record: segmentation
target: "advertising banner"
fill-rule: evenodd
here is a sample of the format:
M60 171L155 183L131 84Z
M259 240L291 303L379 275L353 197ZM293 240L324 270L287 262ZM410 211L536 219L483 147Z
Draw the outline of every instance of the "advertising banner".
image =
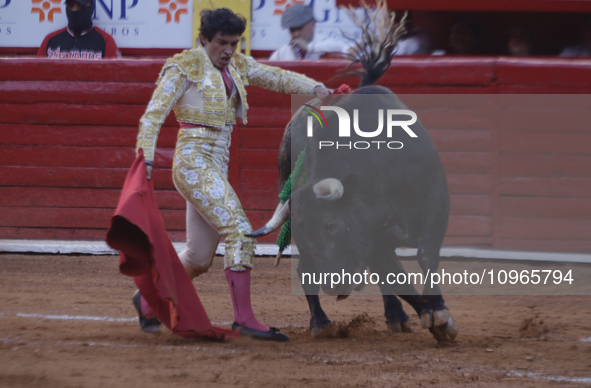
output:
M119 48L189 48L192 44L192 0L161 0L157 1L123 0L95 0L95 9L94 24L112 35ZM38 47L47 34L67 26L65 7L62 0L0 0L0 47Z

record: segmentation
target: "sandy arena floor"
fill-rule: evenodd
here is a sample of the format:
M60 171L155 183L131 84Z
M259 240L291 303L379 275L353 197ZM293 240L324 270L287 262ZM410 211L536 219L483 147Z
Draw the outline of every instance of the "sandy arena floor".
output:
M279 327L292 338L289 343L269 343L245 339L222 343L173 337L166 329L158 336L140 332L130 299L135 289L131 279L119 274L116 256L53 256L0 254L0 387L108 387L175 387L179 386L248 387L412 387L421 386L444 387L469 386L480 387L507 387L591 386L591 297L539 296L448 296L446 302L458 324L460 332L455 344L439 346L428 331L422 330L417 316L411 317L414 334L389 334L384 323L382 297L354 296L338 303L328 296L322 299L325 310L333 322L350 323L347 338L311 338L308 332L309 313L304 296L290 296L289 259L284 259L278 268L272 267L272 258L257 258L253 279L253 305L261 322ZM193 282L212 321L228 328L233 318L230 298L220 259L216 259L212 270ZM404 305L410 316L411 307Z

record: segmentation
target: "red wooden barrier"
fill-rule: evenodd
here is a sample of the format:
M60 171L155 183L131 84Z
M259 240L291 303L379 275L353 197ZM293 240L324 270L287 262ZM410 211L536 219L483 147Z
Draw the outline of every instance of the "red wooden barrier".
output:
M580 120L564 126L552 111L552 100L532 98L531 106L513 107L510 102L498 107L498 119L494 125L479 99L469 95L591 93L591 60L481 58L397 58L379 83L404 96L405 102L416 111L438 148L446 171L451 194L451 217L445 244L513 249L591 252L591 136L589 107L584 100L572 105L572 114ZM0 238L102 239L115 205L128 167L132 161L138 121L150 97L163 60L128 60L91 62L35 59L0 59ZM230 178L254 227L262 226L277 204L277 149L290 114L290 97L249 87L249 123L235 128L231 152ZM184 201L174 190L170 172L177 128L171 115L160 133L153 177L159 203L168 229L175 240L184 239ZM345 64L337 61L287 63L281 65L336 86L344 81L330 80ZM435 110L428 94L470 94L459 98L454 109ZM536 119L520 124L523 109L534 111ZM357 85L356 79L346 79L352 85Z

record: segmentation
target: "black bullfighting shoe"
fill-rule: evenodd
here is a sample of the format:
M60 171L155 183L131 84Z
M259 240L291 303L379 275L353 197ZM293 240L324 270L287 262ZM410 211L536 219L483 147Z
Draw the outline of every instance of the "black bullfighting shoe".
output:
M134 306L138 314L139 318L140 327L142 331L150 333L156 333L160 332L161 322L156 318L146 318L142 315L141 311L140 292L138 289L134 295L133 294L132 301Z
M281 342L290 340L286 334L280 332L279 329L272 327L268 331L264 331L252 329L234 322L232 326L232 330L239 331L241 335L245 336L249 336L255 339L269 340Z

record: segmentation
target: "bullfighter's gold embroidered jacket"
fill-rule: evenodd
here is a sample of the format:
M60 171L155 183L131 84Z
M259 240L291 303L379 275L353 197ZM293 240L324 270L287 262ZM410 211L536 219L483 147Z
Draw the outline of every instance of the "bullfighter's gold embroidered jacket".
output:
M159 130L172 109L178 121L220 129L236 123L236 117L240 117L246 124L248 107L245 86L251 85L278 92L290 94L312 94L315 87L322 84L301 74L258 63L252 58L239 53L234 54L228 67L229 73L234 82L235 86L232 96L228 100L221 73L212 63L204 47L202 46L196 49L187 50L168 59L161 72L157 82L157 87L145 112L141 119L136 149L143 148L146 161L153 161Z

